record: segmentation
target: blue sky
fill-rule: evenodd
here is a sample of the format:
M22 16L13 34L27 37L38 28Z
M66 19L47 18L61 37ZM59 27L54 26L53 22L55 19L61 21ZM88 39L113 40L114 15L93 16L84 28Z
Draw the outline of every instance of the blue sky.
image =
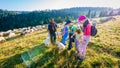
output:
M120 8L120 0L0 0L0 9L4 9L16 11L29 11L38 10L53 9L60 9L64 8L77 7L109 7L116 8Z

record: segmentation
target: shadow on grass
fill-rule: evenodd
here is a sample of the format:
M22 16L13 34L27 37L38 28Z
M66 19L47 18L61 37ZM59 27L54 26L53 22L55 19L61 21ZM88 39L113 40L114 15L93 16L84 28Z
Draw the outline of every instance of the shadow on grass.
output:
M71 50L71 51L66 50L66 49L61 52L59 52L59 50L56 46L54 49L53 47L51 51L47 52L45 52L47 49L49 49L49 48L45 48L45 45L43 44L36 46L31 49L35 48L39 48L38 49L44 48L44 51L42 49L43 53L42 51L43 56L41 56L38 60L37 64L35 68L38 67L39 68L39 67L54 68L55 64L58 68L62 68L60 67L65 68L71 68L78 67L79 68L82 63L83 62L75 58L74 53L75 55L75 51ZM20 64L19 68L22 68L26 67L22 64L22 60L20 58L21 54L24 54L22 53L18 54L17 54L9 58L1 59L0 62L0 68L15 68L15 66ZM63 61L63 62L59 64L57 62L62 58L66 59L64 60Z
M22 61L20 59L20 54L17 54L13 56L12 57L0 60L0 68L14 68L15 65L22 63Z
M20 59L21 55L22 54L26 52L25 50L23 53L20 53L15 55L8 58L1 59L0 62L0 68L15 68L15 66L20 64L19 68L24 68L26 67L22 64L22 60ZM42 47L43 49L44 45L45 44L41 44L41 45L36 46L30 49L37 48L41 48ZM40 51L41 51L41 50L40 49ZM45 50L44 49L44 51L45 51Z
M72 51L71 49L70 54L68 54L68 50L66 50L66 49L59 53L59 52L58 48L54 48L56 49L52 49L52 51L48 52L42 57L41 58L38 62L37 67L37 68L41 67L50 68L54 68L56 66L58 68L69 68L80 67L80 66L82 63L82 61L81 61L77 59L76 59L74 55L75 55L75 51ZM64 59L61 63L57 63L61 60L60 59L64 58Z
M105 52L106 53L114 57L119 59L120 57L120 52L115 52L111 50L108 48L102 47L104 46L98 46L100 45L90 42L89 43L88 47L95 51L97 54L101 54ZM105 63L107 67L113 67L115 65L112 60L113 58L106 57L104 60ZM101 65L101 63L99 62L96 62L92 63L92 65L94 68L102 66ZM119 61L118 64L119 66Z
M52 58L56 57L54 56L58 54L58 50L59 49L55 48L50 51L45 53L38 61L37 67L40 67L46 64L51 60L52 60ZM54 68L53 67L54 63L53 65L52 63L47 66Z
M105 48L103 44L103 47L102 44L96 44L92 42L89 42L88 47L94 50L95 51L97 52L95 53L101 53L106 52L106 53L118 58L120 58L120 52L114 52L113 49Z
M75 51L71 50L69 55L68 50L66 50L62 53L61 54L65 59L65 61L61 63L58 67L59 68L80 68L80 64L81 65L83 61L76 58L75 55L76 55Z

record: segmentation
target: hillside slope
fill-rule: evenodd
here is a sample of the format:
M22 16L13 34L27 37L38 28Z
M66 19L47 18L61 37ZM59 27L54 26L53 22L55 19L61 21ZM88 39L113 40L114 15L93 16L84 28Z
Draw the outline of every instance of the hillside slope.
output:
M105 23L96 25L98 29L98 33L96 37L97 38L92 37L90 42L87 48L87 52L86 57L84 61L77 60L74 56L75 52L76 54L75 48L69 51L68 52L67 47L66 45L66 49L60 52L56 46L57 45L52 45L49 47L45 47L45 45L43 43L47 34L46 30L41 31L37 31L33 33L25 35L26 36L19 36L15 38L5 41L7 42L1 43L0 44L0 68L25 68L25 67L20 59L20 55L27 50L36 46L42 46L43 49L44 47L46 52L43 55L39 60L37 67L38 68L54 68L52 67L61 68L76 68L74 67L91 68L93 67L104 68L108 67L113 68L120 68L120 20L118 19L115 21L109 21ZM57 38L57 40L60 40L60 38ZM73 46L75 46L74 44Z

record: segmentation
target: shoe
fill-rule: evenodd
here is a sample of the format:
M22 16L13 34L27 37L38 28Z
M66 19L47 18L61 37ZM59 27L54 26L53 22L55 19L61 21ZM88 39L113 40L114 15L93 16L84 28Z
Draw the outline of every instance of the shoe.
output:
M80 60L81 60L81 57L77 55L76 58Z
M84 56L78 56L77 54L77 59L82 60L86 59L85 58Z
M81 56L81 60L84 60L86 58L83 56Z
M71 50L71 48L67 48L67 50Z

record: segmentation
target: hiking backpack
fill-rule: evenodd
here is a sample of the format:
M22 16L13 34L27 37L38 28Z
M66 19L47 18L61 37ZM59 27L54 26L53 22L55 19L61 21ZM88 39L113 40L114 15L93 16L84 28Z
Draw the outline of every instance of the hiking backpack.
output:
M91 36L95 36L97 33L97 28L96 27L92 25L91 28Z

